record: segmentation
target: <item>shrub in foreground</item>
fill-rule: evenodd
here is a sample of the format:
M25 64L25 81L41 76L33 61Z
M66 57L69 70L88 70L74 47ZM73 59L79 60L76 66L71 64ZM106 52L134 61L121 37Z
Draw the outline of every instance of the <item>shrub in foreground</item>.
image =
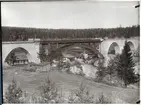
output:
M96 104L107 104L112 103L110 101L106 99L106 98L103 94L103 92L97 100L96 99Z
M48 77L42 85L41 85L40 89L40 93L37 97L37 94L32 95L32 96L26 93L24 95L24 93L21 89L17 87L17 84L13 79L12 84L10 84L6 93L6 103L37 103L84 103L88 104L91 103L97 104L95 103L105 104L110 103L112 102L108 101L106 97L102 94L98 99L94 99L94 95L92 94L91 93L88 88L86 88L85 84L81 83L79 87L75 92L75 90L71 92L69 93L71 93L69 97L66 97L62 95L62 91L58 91L55 84Z
M71 93L71 96L67 99L69 99L69 103L94 103L94 95L91 95L89 90L85 87L83 83L81 83L79 87L76 91L77 92Z
M21 99L22 97L22 92L21 88L17 86L17 82L13 79L11 84L9 85L5 94L5 103L22 103Z
M41 85L40 90L41 99L41 103L61 103L58 101L62 101L60 100L61 98L61 96L58 91L58 90L55 85L56 84L52 82L49 78L49 76L46 80L45 78L45 82Z

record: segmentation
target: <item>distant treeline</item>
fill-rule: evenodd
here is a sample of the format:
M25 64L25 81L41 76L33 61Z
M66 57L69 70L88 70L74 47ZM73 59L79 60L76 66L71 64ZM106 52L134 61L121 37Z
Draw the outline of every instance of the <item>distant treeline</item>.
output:
M46 29L34 28L30 28L12 27L2 27L2 40L5 41L25 41L29 39L27 38L37 38L44 39L51 38L49 39L66 38L70 39L75 38L102 38L106 37L111 38L120 37L132 37L139 36L139 31L140 27L139 25L137 26L127 27L109 28L103 28L85 29Z

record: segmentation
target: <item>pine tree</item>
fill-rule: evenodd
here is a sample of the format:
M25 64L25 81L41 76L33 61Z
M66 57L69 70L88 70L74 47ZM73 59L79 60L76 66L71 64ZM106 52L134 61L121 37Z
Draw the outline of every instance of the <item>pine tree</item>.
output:
M118 67L118 64L120 55L119 54L117 55L113 58L109 60L108 65L106 69L106 74L110 75L109 76L110 82L112 78L112 76L118 75L117 74L117 72L116 71Z
M5 94L5 99L6 103L21 103L23 102L19 99L22 98L22 92L21 88L17 86L17 82L13 79L11 84L9 85Z
M41 99L41 103L52 103L53 101L55 104L59 95L58 91L55 84L52 80L51 81L49 77L47 78L46 78L44 83L41 85L40 90Z
M132 53L128 44L127 45L127 41L125 41L125 43L124 47L122 51L122 55L121 53L118 64L117 73L118 77L123 81L125 87L128 87L126 86L132 83L135 83L137 81L137 77L134 72L134 68L135 64L133 61Z
M104 62L98 62L98 65L97 70L99 71L96 72L97 76L97 80L100 81L102 81L104 77L106 74L104 73L106 73L105 69L106 69L104 66Z

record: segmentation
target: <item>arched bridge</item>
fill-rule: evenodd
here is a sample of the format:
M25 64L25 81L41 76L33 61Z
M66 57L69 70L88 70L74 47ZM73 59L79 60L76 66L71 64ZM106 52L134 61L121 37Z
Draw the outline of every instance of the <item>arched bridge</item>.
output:
M15 42L2 42L2 60L4 64L8 58L9 59L10 54L11 54L16 51L20 52L18 51L25 53L28 60L28 62L34 62L39 63L40 61L38 58L38 54L37 54L39 51L39 43L37 42L38 43L30 41L27 42L23 41L17 42L19 41Z
M125 43L125 41L127 41L130 48L133 53L138 50L139 50L140 41L139 43L139 37L134 37L132 38L126 38L128 39L122 38L109 39L105 39L100 45L100 51L102 55L104 55L107 59L109 54L110 52L110 51L114 50L115 52L113 53L118 54L119 52L119 55L122 51Z
M2 59L4 64L9 58L9 55L16 51L19 52L24 52L26 56L27 57L23 57L29 60L28 61L28 62L32 62L39 63L40 61L38 57L39 49L40 51L41 46L45 48L48 55L52 53L53 52L57 52L61 50L65 50L68 48L76 46L83 48L93 53L93 54L97 54L100 58L105 57L103 58L107 59L109 58L109 54L116 54L121 53L126 39L128 43L132 52L139 50L139 37L133 37L135 38L131 38L125 39L125 38L105 39L101 39L97 38L93 39L73 39L63 39L51 40L37 41L31 40L33 41L25 41L7 42L2 42Z

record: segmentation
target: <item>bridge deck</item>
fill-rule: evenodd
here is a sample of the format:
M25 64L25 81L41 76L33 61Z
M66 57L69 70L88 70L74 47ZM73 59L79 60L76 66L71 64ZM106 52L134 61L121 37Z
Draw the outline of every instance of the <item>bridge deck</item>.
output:
M50 40L44 40L40 42L47 43L84 43L97 42L101 42L102 40L103 39L98 39L94 38L96 39L92 38L91 39L89 38L90 39L79 38L77 39L64 39Z
M86 43L90 42L88 43L93 42L93 43L96 42L100 42L104 39L98 38L77 38L73 39L49 39L41 40L35 41L37 40L23 41L16 41L2 42L2 44L12 44L25 43L23 44L30 43Z

